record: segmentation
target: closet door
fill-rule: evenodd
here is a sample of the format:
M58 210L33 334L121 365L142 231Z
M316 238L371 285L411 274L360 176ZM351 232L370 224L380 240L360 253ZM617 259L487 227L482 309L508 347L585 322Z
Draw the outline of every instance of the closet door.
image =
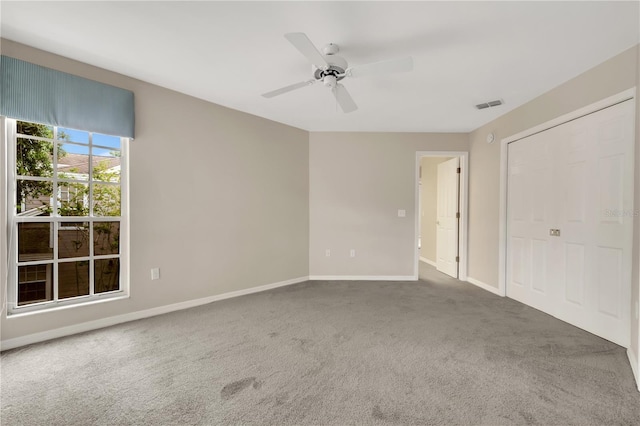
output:
M562 192L558 206L558 226L563 232L558 240L559 248L558 258L561 263L559 281L561 290L556 313L557 317L618 344L628 347L630 335L631 257L633 225L633 111L633 102L627 101L566 124L562 128L562 142L559 155L558 176Z
M549 230L553 224L554 209L553 188L553 174L554 148L550 141L549 134L542 133L508 144L508 205L507 296L546 312L553 314L554 299L551 273L553 258Z
M513 298L623 346L629 346L632 230L633 214L633 102L627 101L510 144L508 148L509 159L507 253L507 295Z

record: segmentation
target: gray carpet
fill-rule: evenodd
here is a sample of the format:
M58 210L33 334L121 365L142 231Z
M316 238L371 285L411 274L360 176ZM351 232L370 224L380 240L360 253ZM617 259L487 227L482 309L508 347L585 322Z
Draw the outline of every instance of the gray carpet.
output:
M636 389L624 349L514 301L496 296L425 267L418 282L308 282L9 351L1 356L1 425L156 425L221 424L310 425L385 424L506 425L511 424L640 425L640 394Z

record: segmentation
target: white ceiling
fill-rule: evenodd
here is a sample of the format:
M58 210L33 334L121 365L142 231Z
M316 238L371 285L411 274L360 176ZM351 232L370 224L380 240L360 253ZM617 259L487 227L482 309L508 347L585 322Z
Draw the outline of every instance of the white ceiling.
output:
M468 132L640 42L639 2L298 2L22 2L1 1L0 5L1 37L6 38L198 97L215 103L311 131L369 131ZM270 99L261 98L262 93L311 78L311 67L304 57L282 36L289 32L305 32L318 48L329 42L336 43L350 66L411 55L416 69L410 73L345 80L345 84L360 109L343 115L327 88L317 84ZM504 106L478 111L473 105L496 99L504 99Z

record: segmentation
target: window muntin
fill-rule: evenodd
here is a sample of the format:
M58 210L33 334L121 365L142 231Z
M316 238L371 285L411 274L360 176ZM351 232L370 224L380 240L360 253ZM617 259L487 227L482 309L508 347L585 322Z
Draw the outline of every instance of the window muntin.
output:
M124 295L123 268L127 263L121 246L123 215L122 189L127 177L122 175L125 158L123 154L128 139L7 119L8 132L13 154L8 156L13 173L13 189L10 193L10 217L13 235L11 250L16 253L8 295L11 314L19 312Z

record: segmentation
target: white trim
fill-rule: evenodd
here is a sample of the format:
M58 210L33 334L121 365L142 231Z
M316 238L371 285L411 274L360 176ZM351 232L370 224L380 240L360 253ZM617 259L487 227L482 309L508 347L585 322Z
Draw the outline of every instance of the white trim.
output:
M638 361L635 356L634 352L629 348L627 350L628 361L629 360L633 374L638 389L640 392L640 378L638 375Z
M507 148L508 144L515 141L549 129L619 103L627 100L634 99L636 95L636 88L634 87L581 108L518 133L501 140L500 169L500 184L499 245L498 249L499 255L499 290L502 295L506 295L506 273L507 219L507 197L508 167Z
M434 261L421 256L420 255L419 260L428 264L434 267L437 267L437 263Z
M0 269L0 310L0 315L2 318L6 314L7 300L8 296L7 291L7 287L10 277L8 266L10 259L8 259L9 251L11 244L10 238L12 229L8 219L9 208L8 206L9 182L13 182L9 175L7 158L9 154L8 150L11 145L9 142L9 136L7 132L8 127L6 121L6 117L0 115L0 185L2 196L0 196Z
M6 240L5 254L6 280L3 284L4 297L3 302L3 315L7 316L10 310L10 302L17 300L17 278L18 269L14 267L18 254L17 244L15 240L17 237L16 226L16 200L16 178L16 169L15 165L16 149L15 143L16 137L16 120L4 117L3 122L5 127L3 130L5 153L4 164L6 172L4 176L6 180L6 192L4 198L5 206L4 211L5 213L3 226L6 226Z
M130 228L131 219L130 208L130 170L129 166L130 144L131 138L126 138L122 137L120 147L120 183L121 192L120 197L121 207L120 234L120 288L126 295L130 295L130 243L131 239ZM92 227L99 221L94 219ZM97 258L94 254L94 260Z
M500 184L499 188L500 192L499 197L499 237L498 244L499 266L498 289L501 296L506 296L506 267L507 227L507 192L508 170L508 143L502 139L500 149Z
M330 275L313 275L309 276L309 280L316 281L316 280L321 281L416 281L419 279L414 276L352 276L346 275L342 276Z
M504 297L504 293L502 295L500 289L473 278L471 277L467 277L467 282L487 291L502 297Z
M83 295L60 300L55 303L48 301L40 302L22 306L19 310L8 312L6 318L9 319L19 318L27 316L53 312L102 303L129 298L129 295L120 290L110 292L100 293L96 295ZM52 265L54 263L47 263Z
M305 276L288 280L245 289L202 298L149 309L86 322L42 332L0 341L0 350L2 351L48 340L102 328L122 323L151 317L167 313L190 308L222 300L250 294L307 281L309 277Z
M459 252L459 260L458 279L462 281L467 281L468 243L467 239L468 231L468 189L469 185L468 181L469 177L468 169L469 165L469 151L416 151L416 160L414 182L415 221L414 228L414 279L417 280L419 271L419 255L418 240L420 229L419 215L420 213L420 184L420 165L422 157L459 157L461 170L459 194L460 198L460 212L461 218L459 226L458 244Z
M530 128L511 136L505 138L502 142L510 143L544 131L557 126L614 105L634 98L636 93L636 88L634 87L591 104L548 121L534 127Z

